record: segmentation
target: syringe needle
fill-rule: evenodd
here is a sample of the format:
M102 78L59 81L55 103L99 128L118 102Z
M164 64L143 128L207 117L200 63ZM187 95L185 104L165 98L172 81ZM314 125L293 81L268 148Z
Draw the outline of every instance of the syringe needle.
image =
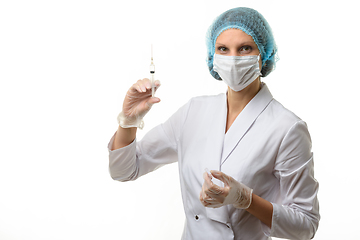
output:
M151 61L153 61L153 44L151 44Z

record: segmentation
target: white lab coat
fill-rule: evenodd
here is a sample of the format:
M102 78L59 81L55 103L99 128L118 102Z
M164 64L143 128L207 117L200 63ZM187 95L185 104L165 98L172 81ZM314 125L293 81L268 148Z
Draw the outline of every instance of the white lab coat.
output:
M227 107L226 93L215 96L205 96L193 98L164 123L150 130L139 143L135 141L126 147L109 152L110 166L110 173L113 179L121 181L133 180L166 164L178 161L181 189L186 218L186 222L182 239L190 240L207 239L270 239L271 236L292 239L309 239L313 237L317 229L320 217L317 197L318 183L314 177L314 167L311 149L311 140L305 123L273 98L267 87L264 83L258 94L250 101L225 134ZM238 181L253 189L255 194L271 202L273 206L272 229L268 227L245 210L237 209L230 205L215 209L204 207L199 200L200 193L203 182L204 168L219 170L231 176ZM112 137L109 147L114 141Z

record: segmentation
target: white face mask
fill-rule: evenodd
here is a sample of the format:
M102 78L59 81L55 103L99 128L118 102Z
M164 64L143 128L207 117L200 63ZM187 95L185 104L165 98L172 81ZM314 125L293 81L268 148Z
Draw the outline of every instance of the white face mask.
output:
M227 56L216 54L214 54L213 66L213 70L217 72L225 83L234 91L241 91L253 82L257 77L261 75L259 67L259 63L260 55L240 56Z

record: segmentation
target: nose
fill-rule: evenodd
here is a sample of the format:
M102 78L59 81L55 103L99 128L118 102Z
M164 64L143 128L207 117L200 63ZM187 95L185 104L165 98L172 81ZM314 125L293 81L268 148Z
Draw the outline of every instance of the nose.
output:
M241 55L237 49L230 49L229 56L240 56Z

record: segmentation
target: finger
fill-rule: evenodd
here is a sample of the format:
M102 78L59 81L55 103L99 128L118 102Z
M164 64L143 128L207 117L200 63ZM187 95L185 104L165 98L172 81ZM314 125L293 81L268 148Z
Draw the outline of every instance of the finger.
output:
M146 78L139 80L134 84L133 85L131 89L133 91L135 90L140 93L146 92L152 88L152 84L150 80ZM161 85L159 80L157 80L156 79L155 84L156 91L160 86Z
M220 202L215 199L211 197L205 193L202 193L202 201L206 203L211 204L219 203Z
M142 92L141 88L139 84L140 83L138 82L142 80L139 80L138 81L131 86L130 91L133 92L140 92L141 93Z
M200 190L200 194L203 200L206 196L205 189L204 185L203 184L201 191Z
M161 101L160 98L156 97L151 97L150 99L149 97L148 104L152 104L150 105L157 103Z
M211 181L212 177L212 176L210 172L206 169L205 168L205 173L204 171L203 176L204 180L206 177L210 179Z
M208 197L204 198L203 197L203 201L206 203L211 204L220 204L220 202L215 199Z
M159 80L155 80L154 85L156 88L157 90L161 85L161 84Z
M133 85L133 89L137 91L138 93L142 93L146 92L146 88L143 83L138 81L138 82Z
M207 207L211 207L214 208L219 207L223 205L224 204L220 202L215 199L213 199L207 196L206 198L202 198L202 201L201 201L203 205Z
M228 183L230 183L232 178L224 173L220 171L215 170L211 170L211 175L212 173L213 177L223 182L224 182L225 186L230 184Z
M205 193L211 198L216 200L217 201L222 203L224 200L226 196L227 192L227 191L224 190L226 189L219 189L221 190L213 191L206 191Z
M149 98L146 102L146 107L148 111L152 106L154 104L160 102L160 99L156 97L149 97Z
M140 80L138 80L136 84L139 87L137 88L139 92L145 92L147 91L147 86L150 82L149 79L145 79L147 78ZM150 83L150 87L151 89L151 85ZM139 90L140 88L140 91Z
M212 187L206 189L205 192L208 195L213 198L217 198L219 196L223 195L224 191L224 189L214 184L212 185L214 186L210 186Z
M211 196L210 198L206 192L206 188L207 189L203 184L203 186L200 193L202 200L202 201L207 202L211 201L212 200Z
M204 172L203 175L204 183L207 188L211 188L213 184L211 180L213 178L206 172Z
M203 206L204 204L205 207L209 205L209 203L207 201L206 202L204 198L206 198L206 196L203 192L202 190L200 193L199 199Z
M223 203L220 202L215 199L213 199L208 196L202 192L201 193L199 199L203 206L207 207L216 208L223 206Z
M147 90L152 88L152 83L149 79L145 78L143 79L143 83L145 87Z
M221 194L222 192L222 188L219 186L213 183L211 179L212 179L212 175L211 177L206 171L203 175L204 180L204 184L206 188L205 191L208 194Z
M147 90L146 84L143 82L142 81L139 85L142 92L146 92Z
M203 197L205 200L205 196L208 196L214 199L220 199L221 202L223 198L222 196L223 192L223 188L220 187L212 182L210 176L207 172L205 172L203 173L204 183L202 189L203 193ZM219 200L215 200L217 201Z

